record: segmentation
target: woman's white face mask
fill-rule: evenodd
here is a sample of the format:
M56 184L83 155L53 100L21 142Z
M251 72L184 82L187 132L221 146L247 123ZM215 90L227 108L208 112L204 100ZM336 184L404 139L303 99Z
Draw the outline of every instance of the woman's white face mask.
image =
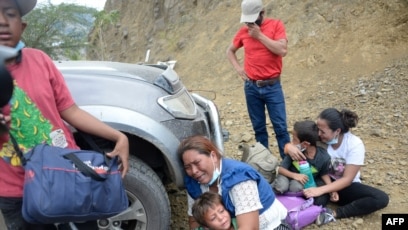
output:
M216 168L212 155L211 156L214 169L213 173L212 178L207 185L210 186L215 182L220 175L220 170L219 172L218 168Z
M338 134L334 134L336 135L330 140L325 143L328 145L334 145L338 143L338 141L339 133L336 133Z

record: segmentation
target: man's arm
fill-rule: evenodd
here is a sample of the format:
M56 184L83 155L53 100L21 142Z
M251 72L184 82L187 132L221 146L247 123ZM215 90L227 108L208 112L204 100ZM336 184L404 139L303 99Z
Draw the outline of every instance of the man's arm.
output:
M276 41L269 38L263 34L262 34L261 38L258 40L267 47L271 52L275 54L283 57L286 56L287 52L287 40L285 39L281 39Z
M228 59L233 66L235 70L236 70L238 74L241 78L243 81L247 80L248 78L243 67L239 64L236 54L237 49L238 50L232 43L227 49L226 54Z
M248 26L248 32L250 36L256 39L262 43L269 50L273 53L282 57L286 56L287 52L287 40L285 39L274 40L268 37L261 31L259 26L255 24Z
M84 132L101 137L107 139L116 143L114 148L112 152L106 154L111 157L115 156L119 156L122 166L122 177L124 177L128 170L129 166L128 160L129 156L129 145L127 136L102 122L90 114L85 111L81 109L75 104L74 105L65 110L60 113L62 118L71 125L76 128Z

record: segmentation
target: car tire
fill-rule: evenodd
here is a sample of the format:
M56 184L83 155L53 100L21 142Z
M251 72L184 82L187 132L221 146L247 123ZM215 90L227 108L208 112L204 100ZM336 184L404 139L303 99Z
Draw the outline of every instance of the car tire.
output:
M170 228L171 211L170 204L166 190L158 177L150 167L135 157L131 157L129 161L130 165L129 171L124 180L124 184L128 194L130 205L129 209L127 211L136 213L129 214L129 216L139 216L135 219L129 218L121 219L121 214L118 215L119 221L115 218L117 222L112 222L110 223L105 220L99 220L99 225L103 224L105 227L99 229L149 230L168 229ZM3 217L0 212L0 229L4 229L6 228ZM116 227L115 223L122 223L120 228ZM107 224L111 224L108 228Z
M129 163L129 170L124 180L124 185L128 194L130 206L125 212L118 215L117 218L112 218L120 221L121 229L130 230L165 230L170 228L171 214L171 209L169 199L164 185L154 171L146 164L139 159L133 156L130 156Z

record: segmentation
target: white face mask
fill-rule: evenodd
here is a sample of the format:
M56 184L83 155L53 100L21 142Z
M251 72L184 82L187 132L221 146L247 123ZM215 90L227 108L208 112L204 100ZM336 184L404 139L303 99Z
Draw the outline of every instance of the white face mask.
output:
M211 186L217 179L220 175L220 171L215 167L215 164L213 160L212 155L211 156L214 169L212 178L207 185L207 186Z
M334 136L333 139L330 140L325 143L328 145L334 145L338 143L338 139L339 135L338 134Z
M16 52L17 52L24 48L25 47L25 43L20 40L17 44L15 48L14 48Z

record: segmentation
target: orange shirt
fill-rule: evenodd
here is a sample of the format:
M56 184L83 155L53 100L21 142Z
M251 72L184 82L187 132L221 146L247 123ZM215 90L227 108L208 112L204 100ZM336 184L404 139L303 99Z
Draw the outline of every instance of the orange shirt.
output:
M248 76L253 80L264 80L274 76L280 75L282 68L282 57L273 53L269 50L259 41L253 38L248 34L248 30L247 26L242 26L235 36L233 40L233 45L237 48L244 47L244 68ZM260 28L262 32L268 37L274 40L287 39L285 29L283 23L279 20L265 18Z

